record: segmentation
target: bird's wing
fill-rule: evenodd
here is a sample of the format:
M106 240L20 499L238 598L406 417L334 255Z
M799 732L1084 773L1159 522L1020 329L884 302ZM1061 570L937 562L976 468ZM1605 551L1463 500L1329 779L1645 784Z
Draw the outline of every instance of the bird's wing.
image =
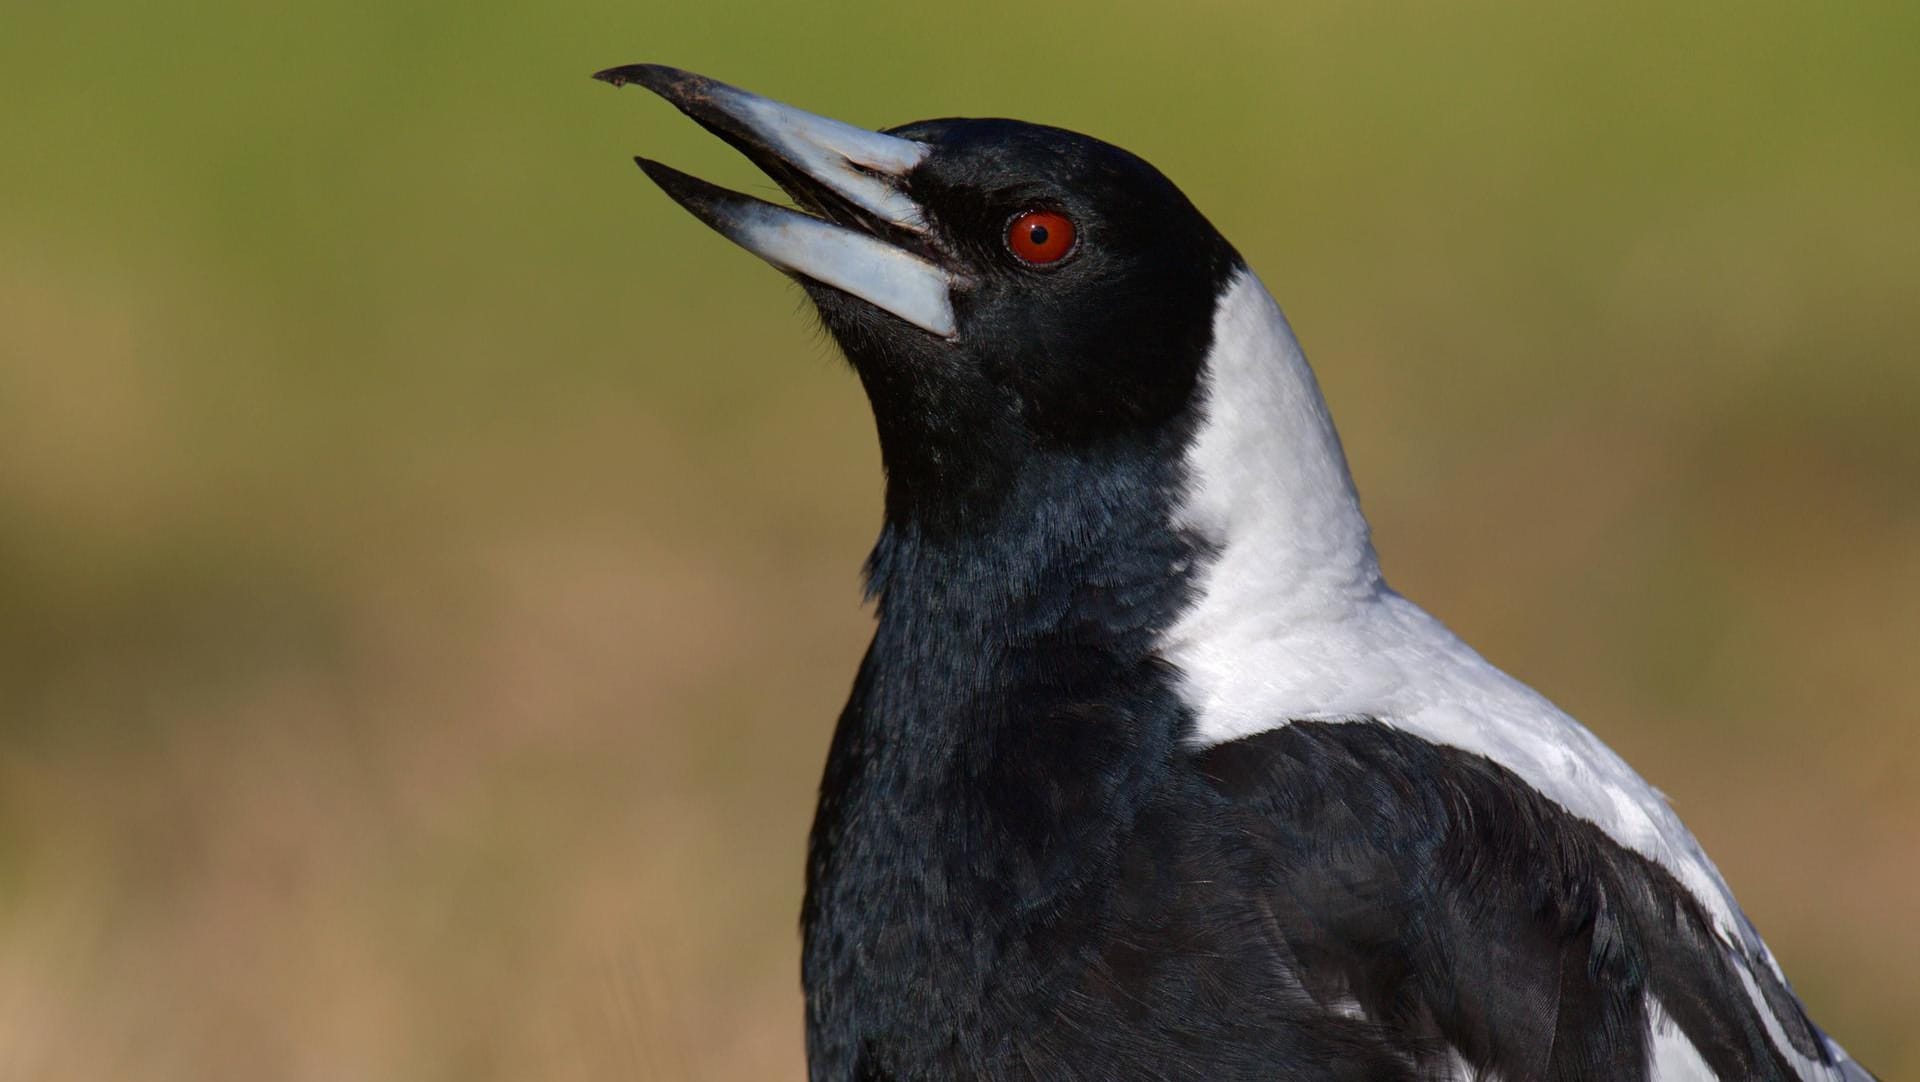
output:
M1851 1079L1867 1077L1820 1034L1771 965L1724 937L1695 896L1661 865L1620 845L1488 758L1427 741L1386 723L1359 721L1294 723L1196 751L1199 768L1230 801L1263 869L1267 931L1316 999L1342 1015L1444 1042L1466 1077L1648 1079Z

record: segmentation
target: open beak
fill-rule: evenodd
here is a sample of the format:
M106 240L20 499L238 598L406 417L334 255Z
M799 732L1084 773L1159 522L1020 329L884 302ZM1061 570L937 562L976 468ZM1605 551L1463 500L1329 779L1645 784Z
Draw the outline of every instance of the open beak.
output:
M904 179L931 150L926 144L863 129L806 112L705 77L661 65L637 64L603 70L593 77L616 86L635 83L655 92L743 153L773 179L806 211L787 208L722 188L641 157L635 161L669 196L719 233L782 270L840 290L943 339L958 333L951 298L957 280L930 257L925 212L904 190Z

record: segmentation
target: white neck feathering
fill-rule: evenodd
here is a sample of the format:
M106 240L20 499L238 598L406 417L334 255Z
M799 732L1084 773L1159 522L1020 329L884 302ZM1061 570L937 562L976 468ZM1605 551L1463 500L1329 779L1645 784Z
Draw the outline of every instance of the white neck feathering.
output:
M1383 580L1340 443L1314 376L1283 314L1254 274L1243 269L1225 290L1215 313L1213 345L1205 366L1200 420L1187 451L1188 487L1174 525L1194 531L1215 550L1197 580L1197 597L1160 641L1160 654L1183 672L1182 692L1197 716L1194 740L1202 746L1226 742L1301 720L1376 720L1432 742L1491 758L1574 815L1599 827L1617 842L1668 869L1701 902L1724 938L1771 962L1718 873L1660 794L1587 729L1535 692L1487 662L1430 615L1392 591Z

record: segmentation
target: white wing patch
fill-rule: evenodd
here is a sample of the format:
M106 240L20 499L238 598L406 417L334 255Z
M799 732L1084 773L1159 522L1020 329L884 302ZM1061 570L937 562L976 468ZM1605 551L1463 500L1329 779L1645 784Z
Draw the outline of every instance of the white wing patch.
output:
M1728 946L1778 972L1778 966L1740 911L1722 877L1661 795L1584 726L1537 693L1492 665L1426 612L1392 591L1383 580L1341 446L1315 379L1281 311L1252 272L1243 270L1224 293L1215 315L1213 347L1206 364L1202 419L1188 450L1188 487L1175 522L1212 545L1214 556L1198 577L1196 599L1161 639L1160 654L1183 672L1182 693L1197 715L1194 739L1203 746L1227 742L1297 720L1376 719L1433 742L1488 757L1620 844L1667 869L1697 899ZM1782 1053L1799 1062L1750 978L1748 989Z
M1698 1050L1655 999L1648 996L1647 1005L1650 1026L1649 1075L1650 1082L1719 1082L1719 1076L1708 1065Z

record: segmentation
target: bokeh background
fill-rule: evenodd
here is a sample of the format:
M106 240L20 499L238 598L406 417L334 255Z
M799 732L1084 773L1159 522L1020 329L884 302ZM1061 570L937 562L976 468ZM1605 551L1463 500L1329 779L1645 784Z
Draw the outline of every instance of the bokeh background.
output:
M602 65L663 59L872 126L943 114L1008 114L1098 133L1161 164L1234 240L1290 309L1341 421L1390 577L1486 651L1585 719L1669 794L1718 860L1820 1021L1890 1080L1920 1073L1920 360L1920 7L1910 4L1155 3L823 4L131 3L12 4L0 35L0 1079L733 1080L801 1077L796 917L811 788L868 625L856 571L878 522L878 467L863 400L785 282L672 208L627 162L639 150L754 192L771 185L661 101L587 80Z

